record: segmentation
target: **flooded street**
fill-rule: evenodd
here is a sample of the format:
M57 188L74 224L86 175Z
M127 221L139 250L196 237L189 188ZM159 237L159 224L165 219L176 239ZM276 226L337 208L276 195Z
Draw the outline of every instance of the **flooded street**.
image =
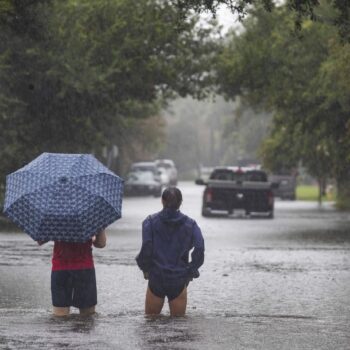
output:
M179 183L184 199L182 211L195 219L202 229L206 245L205 263L200 270L202 276L190 284L187 317L175 319L170 318L168 307L164 308L162 317L148 318L143 315L146 283L134 260L141 244L141 222L149 214L160 210L160 199L151 197L124 198L123 217L107 230L108 240L106 249L94 250L98 289L98 315L84 319L76 313L64 320L51 317L50 271L52 243L39 247L27 235L19 233L0 233L0 349L228 349L350 349L350 213L336 212L329 203L320 208L315 203L303 202L275 201L275 219L232 217L203 218L200 214L202 188L188 183Z

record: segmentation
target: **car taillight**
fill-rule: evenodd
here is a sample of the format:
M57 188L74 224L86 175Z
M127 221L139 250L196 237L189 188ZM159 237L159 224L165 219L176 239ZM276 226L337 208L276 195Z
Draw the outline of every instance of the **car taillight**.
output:
M270 190L268 193L268 205L271 206L272 206L274 202L274 198L273 191Z
M205 193L205 202L211 202L212 200L212 191L210 188L206 190Z

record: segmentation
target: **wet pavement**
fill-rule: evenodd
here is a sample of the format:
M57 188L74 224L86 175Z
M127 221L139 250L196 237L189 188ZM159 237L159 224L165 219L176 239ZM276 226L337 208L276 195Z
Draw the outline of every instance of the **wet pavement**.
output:
M80 317L74 309L70 318L58 319L51 315L50 276L52 242L39 248L27 235L19 233L0 233L0 349L235 349L350 349L350 214L336 211L330 203L319 208L316 203L276 201L275 219L235 217L201 218L200 213L202 187L186 183L179 183L184 197L182 211L195 219L202 229L206 244L206 261L200 271L202 276L190 284L187 317L170 319L167 305L159 318L148 318L143 315L144 298L146 283L135 264L134 258L140 247L141 239L140 230L141 222L147 215L160 210L160 200L152 197L126 198L123 205L123 218L108 228L108 247L94 251L98 288L98 314L88 318Z

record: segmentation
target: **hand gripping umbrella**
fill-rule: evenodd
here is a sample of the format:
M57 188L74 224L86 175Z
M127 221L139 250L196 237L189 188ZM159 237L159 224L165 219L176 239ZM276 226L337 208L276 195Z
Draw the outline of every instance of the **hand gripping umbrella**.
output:
M93 156L88 154L71 154L43 153L24 167L7 176L6 181L6 193L4 207L4 213L15 223L36 241L47 241L84 242L116 220L121 217L121 213L123 189L123 180L107 168Z

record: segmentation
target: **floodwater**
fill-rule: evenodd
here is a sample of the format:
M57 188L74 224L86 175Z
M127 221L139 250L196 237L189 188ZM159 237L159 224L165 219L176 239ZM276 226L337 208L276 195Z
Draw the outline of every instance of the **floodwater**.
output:
M145 216L160 209L160 200L151 197L137 198L125 198L123 205L123 218L108 228L108 247L94 251L98 288L98 313L90 317L81 317L75 309L70 317L61 319L51 316L50 271L52 243L39 247L27 235L19 233L0 233L0 349L221 349L350 349L350 213L338 212L329 203L320 208L314 203L276 201L275 219L232 217L201 218L200 213L202 187L186 183L179 183L184 196L183 211L195 219L202 229L206 244L206 260L200 271L202 276L190 284L187 317L171 318L166 304L161 317L145 317L143 311L146 283L134 260L141 243L140 226Z

